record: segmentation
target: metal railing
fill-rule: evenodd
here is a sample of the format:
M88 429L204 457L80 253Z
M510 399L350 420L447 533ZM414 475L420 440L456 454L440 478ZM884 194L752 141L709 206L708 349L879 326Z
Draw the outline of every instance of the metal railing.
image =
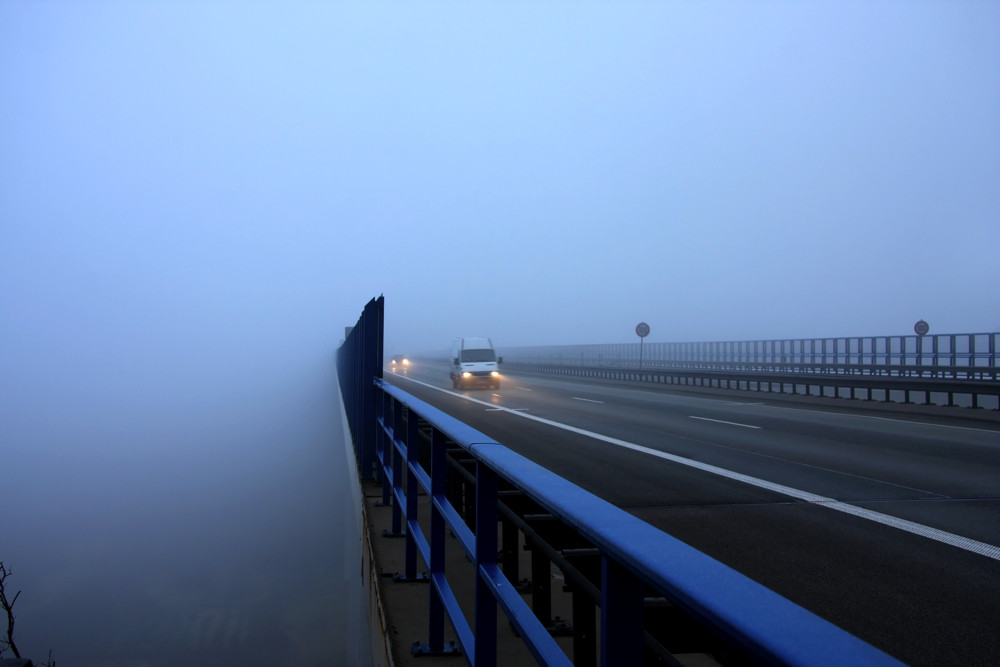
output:
M601 665L640 665L651 659L677 665L675 653L704 652L723 664L898 665L893 658L700 552L532 462L463 423L368 372L372 362L349 363L345 355L372 352L371 345L350 340L354 335L382 337L366 327L356 327L340 351L338 371L350 419L369 421L375 428L374 439L356 437L371 433L367 426L352 424L356 447L374 446L371 456L359 451L358 461L373 460L375 470L360 465L363 478L374 473L382 482L383 502L393 507L392 533L405 537L405 571L398 578L402 581L427 580L429 605L412 613L428 616L428 641L413 644L415 654L462 653L471 666L484 667L497 664L499 606L538 664L555 665ZM559 566L572 597L572 645L568 654L552 635L550 565ZM461 573L444 571L448 535L452 534L471 563L475 593L473 601L460 600L453 581ZM522 538L531 555L533 577L527 594L518 577L518 547ZM456 633L458 646L445 640L446 619ZM381 299L368 305L379 312L367 321L381 323ZM426 575L418 573L418 559L429 569Z
M981 379L1000 380L1000 333L916 335L742 341L610 344L522 347L502 349L505 360L509 362L619 368L667 369L684 368L690 369L793 372Z
M581 345L507 348L503 350L506 371L618 381L812 395L893 402L947 405L1000 410L1000 333L771 340L721 342Z
M594 366L509 361L505 358L504 371L605 381L649 384L661 386L696 387L892 402L982 408L1000 410L1000 381L924 375L894 375L810 372L809 368L726 368L724 364L715 365L704 361L701 367L679 367L673 368Z
M398 581L429 580L428 641L414 644L413 653L427 655L456 651L445 639L445 619L451 624L471 666L496 665L498 604L540 665L591 664L599 649L603 665L641 665L648 652L663 659L672 655L644 621L647 607L670 606L708 633L697 650L723 663L810 664L896 664L890 657L742 575L530 461L461 422L382 380L373 380L378 392L376 457L383 486L383 501L393 507L393 533L405 537L405 570ZM536 552L544 551L541 540L567 564L581 556L596 562L597 577L585 577L579 567L565 577L586 598L591 586L590 603L600 608L600 628L581 646L574 645L572 661L552 636L552 619L538 614L537 595L533 593L530 607L518 589L518 577L508 578L497 555L515 551L499 541L497 525L503 519L526 525L540 518L574 534L561 544L532 531L525 538ZM465 614L444 568L447 534L453 535L474 567L475 597L471 621ZM428 497L429 535L419 515L421 495ZM530 501L531 512L514 512L510 498ZM418 557L428 568L426 576L418 573ZM547 580L549 567L539 568Z

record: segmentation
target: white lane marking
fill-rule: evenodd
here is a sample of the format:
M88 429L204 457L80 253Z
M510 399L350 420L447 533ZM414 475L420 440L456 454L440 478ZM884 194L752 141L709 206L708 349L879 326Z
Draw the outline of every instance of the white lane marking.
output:
M630 450L646 454L781 494L806 502L898 529L993 559L1000 561L1000 547L871 510L858 507L833 499L722 468L590 431L504 407L498 407L494 409L510 412L521 417L595 439ZM429 388L493 408L492 404L420 381L410 380Z
M747 428L754 429L761 429L760 426L751 425L734 422L708 418L695 416L689 416L689 418L699 420L712 422Z
M529 391L527 392L533 391L532 389L524 387L518 386L516 386L512 388L523 391Z
M582 401L594 403L604 404L605 402L603 401L583 398L577 397L572 397L574 401L575 400Z
M526 408L510 408L496 407L486 408L486 411L497 411L514 412L514 413L521 412L525 412L529 410ZM472 400L477 400L475 399L469 399Z

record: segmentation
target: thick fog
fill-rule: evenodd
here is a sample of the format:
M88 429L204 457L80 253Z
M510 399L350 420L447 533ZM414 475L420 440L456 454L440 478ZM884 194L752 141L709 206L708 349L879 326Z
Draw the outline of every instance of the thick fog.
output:
M650 342L905 334L922 318L935 334L1000 330L1000 86L1000 4L986 2L548 3L74 3L13 1L0 4L0 559L15 570L20 648L38 660L51 648L59 664L181 664L198 649L209 663L324 664L352 653L341 608L354 523L343 500L350 464L343 451L333 364L334 351L370 297L386 296L386 353L445 352L453 336L490 336L498 346L634 342L637 321L651 324Z

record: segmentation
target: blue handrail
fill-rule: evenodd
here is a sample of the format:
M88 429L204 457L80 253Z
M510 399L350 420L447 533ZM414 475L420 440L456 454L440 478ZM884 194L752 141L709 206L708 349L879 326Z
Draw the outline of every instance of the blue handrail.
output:
M428 565L430 584L429 642L413 646L416 653L444 651L444 616L448 617L471 665L485 667L497 664L496 608L498 603L537 661L548 666L572 663L497 565L497 527L500 480L507 482L591 542L601 553L601 664L641 664L643 659L643 591L647 585L728 643L743 650L753 661L769 664L808 665L896 665L900 662L719 562L556 475L429 404L376 377L376 457L386 499L392 499L395 528L406 522L406 578L416 578L416 554ZM472 530L446 496L446 448L451 441L475 460L475 525L487 528ZM460 607L444 569L445 528L450 529L476 567L476 600L471 623ZM430 471L420 463L419 419L431 428ZM430 496L430 537L424 534L417 516L420 488ZM408 412L404 436L403 408Z

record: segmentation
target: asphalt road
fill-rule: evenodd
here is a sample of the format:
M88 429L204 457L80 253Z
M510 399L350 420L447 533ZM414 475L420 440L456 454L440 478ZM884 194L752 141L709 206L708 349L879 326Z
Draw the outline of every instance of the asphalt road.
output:
M500 390L452 391L445 364L416 362L403 374L386 371L386 379L458 418L505 445L708 554L902 660L913 665L999 665L1000 656L1000 424L954 417L859 410L843 399L808 406L761 399L759 394L700 394L528 376L505 377Z

